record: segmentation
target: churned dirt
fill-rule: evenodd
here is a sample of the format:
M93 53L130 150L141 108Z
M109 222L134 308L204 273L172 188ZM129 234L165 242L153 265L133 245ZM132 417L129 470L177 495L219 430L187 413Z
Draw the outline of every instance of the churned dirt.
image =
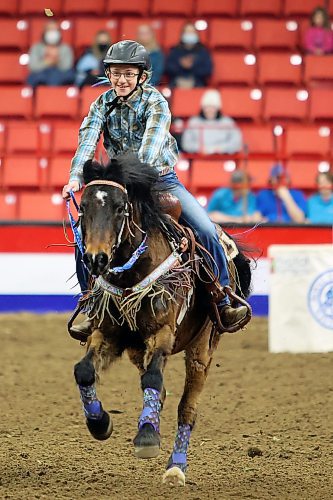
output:
M173 489L161 484L161 479L173 442L176 425L176 410L183 383L183 360L180 354L171 359L166 369L166 386L169 393L162 416L162 450L158 459L140 460L133 457L132 443L141 407L141 396L137 372L125 357L103 376L99 392L105 408L113 412L114 434L107 442L93 441L86 430L78 393L72 374L74 364L84 354L84 348L66 334L66 315L38 315L0 315L1 354L0 373L1 414L0 427L0 499L23 499L149 499L280 499L333 499L333 354L289 355L267 353L267 319L255 319L245 333L223 337L216 355L201 401L197 425L191 439L186 487L182 489Z

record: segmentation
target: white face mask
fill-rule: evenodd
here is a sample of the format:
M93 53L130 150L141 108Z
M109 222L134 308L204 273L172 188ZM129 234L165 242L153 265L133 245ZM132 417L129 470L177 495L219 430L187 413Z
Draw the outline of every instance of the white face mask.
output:
M181 39L184 44L193 45L195 45L197 42L198 44L199 39L198 35L195 33L184 33Z
M61 34L59 30L50 30L45 33L44 38L45 42L50 45L56 45L60 42L61 38Z

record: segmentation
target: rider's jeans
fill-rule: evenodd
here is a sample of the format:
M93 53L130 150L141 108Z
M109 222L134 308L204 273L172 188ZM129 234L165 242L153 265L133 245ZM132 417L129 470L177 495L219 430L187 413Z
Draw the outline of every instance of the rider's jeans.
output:
M180 200L182 207L182 212L180 222L188 226L193 230L201 244L208 250L214 259L218 269L217 269L213 262L212 267L215 274L219 271L219 281L222 286L229 285L229 281L228 274L226 257L220 243L215 227L204 208L200 205L193 195L188 192L178 179L175 173L171 172L161 177L161 188L166 190L174 195ZM229 303L227 296L221 303Z
M223 250L219 242L218 236L214 225L211 221L203 207L197 201L186 189L180 182L174 172L172 172L160 177L161 189L166 190L174 195L180 200L182 207L182 212L180 221L191 228L194 232L203 246L208 250L214 259L217 266L217 270L214 265L212 265L214 273L219 272L219 281L222 286L229 285L229 280L228 275L226 258ZM76 271L82 293L87 290L87 286L88 274L82 263L82 259L80 252L76 251ZM221 303L229 303L228 296Z

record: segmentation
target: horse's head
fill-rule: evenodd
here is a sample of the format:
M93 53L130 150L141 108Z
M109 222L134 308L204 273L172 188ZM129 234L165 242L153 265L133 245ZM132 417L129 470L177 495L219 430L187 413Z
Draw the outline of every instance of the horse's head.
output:
M128 235L130 202L140 209L144 204L149 212L153 213L155 202L152 188L159 176L154 169L141 163L134 155L123 155L104 166L95 161L86 162L83 172L83 176L86 187L81 200L81 228L86 251L83 258L88 270L95 276L106 274L116 250L120 244ZM141 214L145 220L138 221L143 226L148 223L154 225L157 213L152 217L143 210Z

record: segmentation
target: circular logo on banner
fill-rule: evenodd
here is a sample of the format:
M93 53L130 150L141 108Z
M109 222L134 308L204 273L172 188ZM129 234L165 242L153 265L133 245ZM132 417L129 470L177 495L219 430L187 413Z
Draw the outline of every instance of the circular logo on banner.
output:
M333 330L333 269L332 269L317 276L310 287L308 295L308 306L311 314L318 323L325 328Z

